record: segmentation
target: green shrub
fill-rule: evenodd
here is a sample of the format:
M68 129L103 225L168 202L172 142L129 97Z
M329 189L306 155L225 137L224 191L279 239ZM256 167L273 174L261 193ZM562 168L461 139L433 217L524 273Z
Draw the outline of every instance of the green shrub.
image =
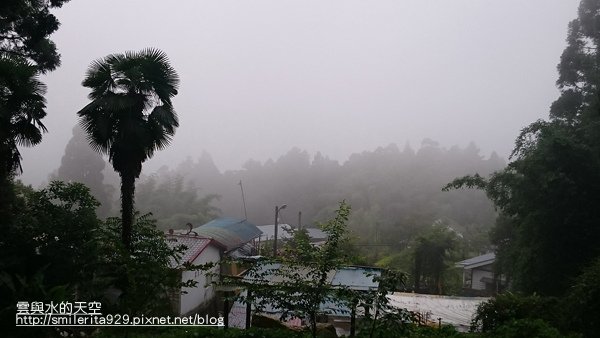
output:
M586 337L597 337L600 329L600 257L592 265L585 269L583 273L576 279L574 284L562 302L564 314L563 318L565 327L572 328L582 333Z
M498 327L496 329L490 336L494 337L513 338L530 338L534 337L539 338L552 338L565 337L557 329L551 326L546 322L540 319L530 320L532 319L521 319L517 320L513 320Z
M531 320L540 319L550 323L557 323L560 318L560 311L558 299L551 297L541 297L536 295L528 296L522 296L506 292L479 305L471 324L471 331L475 331L490 332L495 331L498 327L516 320L527 319Z

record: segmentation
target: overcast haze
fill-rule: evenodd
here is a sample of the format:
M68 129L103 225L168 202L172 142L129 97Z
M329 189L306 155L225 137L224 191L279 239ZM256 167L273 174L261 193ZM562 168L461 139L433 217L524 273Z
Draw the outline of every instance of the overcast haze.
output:
M154 170L163 164L176 165L188 155L196 158L204 150L210 152L220 170L237 169L250 158L262 161L280 156L294 146L344 161L350 154L394 143L401 147L407 142L417 149L424 138L434 139L445 147L475 142L486 157L493 149L506 159L520 129L537 119L547 117L550 104L558 97L556 65L564 48L568 22L576 17L578 0L451 1L281 1L133 1L73 0L55 12L61 23L60 29L52 36L62 55L62 66L42 79L48 86L48 116L43 120L49 130L40 146L23 150L23 181L37 185L46 180L49 172L57 168L76 121L76 112L87 103L88 90L80 85L86 70L92 60L114 53L156 47L166 52L181 78L180 91L173 101L181 122L171 147L156 154L144 167L145 171Z

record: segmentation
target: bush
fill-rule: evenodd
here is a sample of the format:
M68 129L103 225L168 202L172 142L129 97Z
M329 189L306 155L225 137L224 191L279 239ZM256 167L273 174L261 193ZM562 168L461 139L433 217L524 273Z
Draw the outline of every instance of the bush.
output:
M531 320L529 319L520 319L511 321L498 327L490 336L494 337L515 338L529 338L533 337L540 338L552 338L565 337L557 329L551 326L546 322L540 319Z
M565 314L563 318L565 327L570 327L584 334L585 337L597 337L600 330L600 295L600 257L592 265L585 269L583 273L577 278L573 286L566 296L563 300L562 307Z
M471 331L493 332L502 325L510 323L515 320L527 319L532 320L539 319L551 323L557 323L560 318L560 312L558 299L551 297L541 297L536 295L528 296L522 296L510 293L506 293L497 296L480 305L477 310L471 324Z

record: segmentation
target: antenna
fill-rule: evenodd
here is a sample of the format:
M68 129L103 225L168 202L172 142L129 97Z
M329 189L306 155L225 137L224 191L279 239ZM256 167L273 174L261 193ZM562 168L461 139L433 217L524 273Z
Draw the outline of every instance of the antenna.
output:
M241 191L242 200L243 202L243 206L245 218L246 221L247 219L247 212L244 193L243 187L242 180L240 180L239 183Z

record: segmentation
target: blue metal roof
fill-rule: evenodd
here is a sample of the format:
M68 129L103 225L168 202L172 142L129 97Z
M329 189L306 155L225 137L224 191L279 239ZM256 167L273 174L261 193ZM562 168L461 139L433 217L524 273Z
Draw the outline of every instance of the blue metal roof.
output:
M374 267L344 266L330 273L328 277L331 287L340 286L347 287L352 290L365 291L373 290L378 288L379 283L373 280L375 276L380 276L382 270ZM246 281L250 282L254 280L266 281L275 283L280 282L281 277L276 275L275 271L281 269L282 263L261 263L260 261L252 272L248 272L244 277ZM320 305L321 311L333 315L350 317L350 308L339 301L331 299L325 299ZM282 311L271 305L266 305L263 311L267 313L277 313ZM298 272L302 275L301 271Z
M200 236L211 238L223 245L226 249L228 251L235 249L256 238L261 235L261 231L253 224L245 220L234 218L225 217L215 219L201 226L195 228L192 230Z
M376 268L349 266L351 267L343 267L337 270L331 282L332 287L339 285L348 287L353 290L367 291L373 289L377 289L379 283L372 280L377 276L381 276L381 270Z

